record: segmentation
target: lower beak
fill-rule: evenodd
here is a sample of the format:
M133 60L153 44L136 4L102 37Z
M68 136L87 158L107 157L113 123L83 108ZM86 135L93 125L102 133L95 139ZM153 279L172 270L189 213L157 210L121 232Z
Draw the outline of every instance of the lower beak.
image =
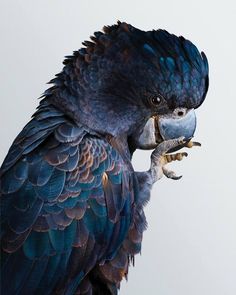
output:
M157 146L157 132L156 134L157 128L156 121L156 117L151 117L147 122L141 134L138 139L138 141L136 138L136 146L137 148L146 150L153 149ZM162 139L161 141L163 141Z
M166 115L161 115L157 117L153 117L148 120L144 128L142 133L139 138L137 144L137 148L144 149L153 149L160 143L165 140L173 139L181 137L185 137L187 143L193 136L196 128L196 117L194 109L186 110L188 109L179 108L175 110L174 109L173 113ZM185 144L175 149L176 150L182 148Z

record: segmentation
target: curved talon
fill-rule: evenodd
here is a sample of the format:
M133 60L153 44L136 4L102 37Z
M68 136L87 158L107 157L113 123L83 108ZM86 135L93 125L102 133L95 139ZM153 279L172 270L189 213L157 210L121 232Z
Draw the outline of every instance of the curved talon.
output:
M189 141L186 146L187 148L191 148L195 146L201 147L201 143L192 141Z
M169 170L165 167L161 168L163 169L163 174L168 178L170 178L174 180L180 180L178 179L182 178L182 175L178 176L177 176L175 172L171 170Z

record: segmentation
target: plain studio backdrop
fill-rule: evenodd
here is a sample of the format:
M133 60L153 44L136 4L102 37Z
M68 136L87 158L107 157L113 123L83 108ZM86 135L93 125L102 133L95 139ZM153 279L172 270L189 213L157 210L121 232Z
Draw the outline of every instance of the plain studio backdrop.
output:
M3 160L13 140L30 118L39 102L37 99L47 87L46 83L61 70L64 56L81 47L81 42L89 37L94 31L99 30L106 24L113 24L119 19L145 30L163 28L174 34L182 35L189 39L205 52L209 60L210 72L210 88L205 102L197 112L198 122L195 140L202 142L202 147L188 150L190 156L182 161L171 165L176 172L183 175L182 180L176 181L163 178L154 186L151 199L145 210L149 225L148 229L144 234L142 254L136 256L135 268L130 268L128 282L122 282L121 295L135 294L164 295L236 295L236 186L235 182L236 112L235 81L236 62L235 58L236 42L235 38L236 18L235 1L186 1L122 1L43 0L37 1L27 0L1 1L0 15L1 25L0 53L1 59L0 73L1 89L1 107L0 160ZM133 164L138 171L149 168L151 152L139 151L134 154Z

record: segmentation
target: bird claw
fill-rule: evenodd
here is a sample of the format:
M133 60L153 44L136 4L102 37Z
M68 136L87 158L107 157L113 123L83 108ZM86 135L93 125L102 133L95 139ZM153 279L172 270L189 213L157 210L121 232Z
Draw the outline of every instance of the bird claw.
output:
M183 175L177 176L175 172L171 170L169 170L165 167L164 166L162 167L163 173L167 178L169 178L174 180L178 180L183 177L181 176Z
M151 155L151 168L150 168L152 176L153 182L155 182L159 179L164 175L168 178L170 178L174 180L178 180L183 176L177 176L174 171L168 170L165 166L165 165L173 161L181 161L183 158L188 156L189 155L185 152L178 153L174 154L168 154L168 151L186 143L186 139L184 137L180 137L180 138L164 141L158 145Z
M184 137L179 137L179 138L167 140L162 142L156 147L151 156L151 158L155 159L160 157L161 156L165 155L168 151L179 146L180 145L184 144L186 141Z

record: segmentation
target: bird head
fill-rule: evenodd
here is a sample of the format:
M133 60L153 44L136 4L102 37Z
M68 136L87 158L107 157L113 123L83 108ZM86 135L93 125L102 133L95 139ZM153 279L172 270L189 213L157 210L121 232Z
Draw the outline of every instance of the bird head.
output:
M151 133L156 132L155 141L162 140L184 136L188 138L193 136L196 126L196 118L194 110L201 105L205 98L208 88L208 64L205 54L199 52L195 45L183 37L178 37L164 30L142 31L128 24L119 22L119 24L108 27L104 27L103 32L95 32L90 41L85 41L82 48L64 61L65 66L61 73L50 82L54 84L46 93L47 99L60 108L76 121L94 131L100 134L109 134L114 137L124 134L129 138L135 148L147 148L150 144Z

